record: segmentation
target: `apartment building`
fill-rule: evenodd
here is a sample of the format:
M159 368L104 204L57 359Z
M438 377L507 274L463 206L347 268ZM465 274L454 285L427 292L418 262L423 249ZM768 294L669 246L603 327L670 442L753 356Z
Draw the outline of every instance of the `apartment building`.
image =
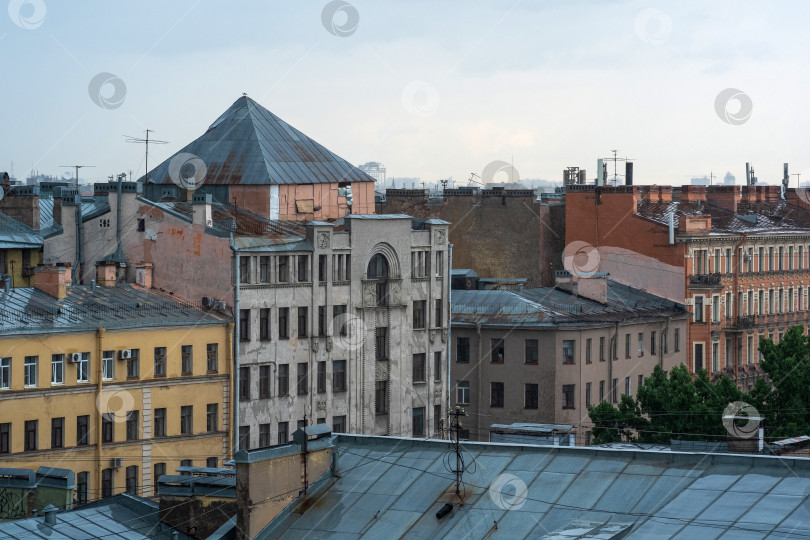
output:
M77 501L81 503L123 492L151 496L158 477L183 465L219 466L231 456L229 433L233 322L229 316L213 309L206 310L149 289L148 264L140 267L147 277L146 287L116 283L115 266L99 264L97 281L88 286L71 285L70 268L40 265L34 274L34 287L6 287L0 294L0 461L6 467L37 469L41 466L67 469L75 472Z
M488 440L492 424L535 423L573 426L576 444L589 444L592 425L586 407L605 401L617 404L622 394L635 395L639 386L657 365L667 370L686 361L686 330L688 315L683 306L618 283L604 275L572 276L566 272L559 272L557 286L519 291L491 290L452 290L452 335L453 347L451 360L452 404L464 407L468 416L462 420L469 440Z

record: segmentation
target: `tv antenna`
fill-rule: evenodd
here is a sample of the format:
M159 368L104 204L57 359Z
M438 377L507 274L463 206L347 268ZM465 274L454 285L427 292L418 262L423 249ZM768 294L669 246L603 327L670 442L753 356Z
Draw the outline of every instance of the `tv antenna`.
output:
M146 134L145 138L142 138L125 135L124 136L127 143L145 144L145 168L144 183L148 183L148 148L150 143L155 144L168 144L168 141L166 141L155 139L151 139L149 134L154 131L146 128L145 132Z
M450 471L452 473L456 475L456 487L455 491L456 495L460 496L460 487L462 475L465 470L464 460L461 454L459 435L462 425L460 421L460 417L467 416L463 409L457 406L454 411L449 416L451 417L450 426L451 432L455 432L455 440L454 451L456 463L455 468Z
M801 187L800 182L800 177L802 173L794 173L790 174L797 177L797 187Z
M620 176L617 172L617 163L622 162L633 161L633 158L624 157L620 158L617 156L618 150L614 149L612 151L613 157L604 158L604 162L613 161L614 167L614 174L610 181L614 186L619 185L619 180Z
M468 186L474 183L478 184L482 186L484 185L483 183L478 181L474 180L475 177L481 179L481 176L473 172L470 172L470 177L468 181Z
M66 166L59 166L62 167L67 168L71 168L75 169L75 185L77 189L79 185L79 169L82 168L92 168L96 166L88 165L68 165Z

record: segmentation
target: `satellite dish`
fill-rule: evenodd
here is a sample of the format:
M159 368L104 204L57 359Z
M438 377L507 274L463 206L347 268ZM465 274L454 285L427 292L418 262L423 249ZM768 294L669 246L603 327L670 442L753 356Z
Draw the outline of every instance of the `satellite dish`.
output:
M63 173L63 178L65 181L69 181L73 179L73 176L71 172L69 171L67 171Z

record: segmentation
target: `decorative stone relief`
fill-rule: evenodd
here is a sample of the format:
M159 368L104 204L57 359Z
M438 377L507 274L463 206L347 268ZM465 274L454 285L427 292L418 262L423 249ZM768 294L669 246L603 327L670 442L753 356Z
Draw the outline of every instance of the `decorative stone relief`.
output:
M319 232L318 237L317 244L319 249L328 249L329 245L329 233L325 232Z
M317 401L316 405L316 409L319 410L327 410L327 402L325 401Z
M442 389L440 388L435 388L433 393L433 397L438 398L442 397Z
M318 352L319 348L319 342L317 338L313 338L312 341L312 349L314 352Z
M448 334L447 328L442 330L441 339L443 343L445 343L447 342Z
M438 229L435 233L435 243L438 245L443 245L445 241L445 239L446 231L443 229Z
M375 370L375 380L379 381L382 380L387 380L388 376L388 370L386 362L377 362Z
M372 307L376 305L376 291L374 282L363 282L363 303L364 307Z
M402 296L401 291L401 283L398 281L389 282L389 292L390 304L395 305L400 305Z
M333 341L331 337L327 337L326 342L326 351L327 351L331 352L333 348Z
M430 343L434 343L436 338L436 330L431 330L429 334L429 339Z

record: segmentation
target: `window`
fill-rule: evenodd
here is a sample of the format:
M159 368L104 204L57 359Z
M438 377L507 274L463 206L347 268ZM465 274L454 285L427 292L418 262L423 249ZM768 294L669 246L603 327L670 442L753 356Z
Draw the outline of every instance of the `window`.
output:
M591 382L587 382L585 388L585 406L587 407L592 405L591 392L591 388L592 384Z
M505 351L504 340L499 338L500 339L491 339L491 363L504 363Z
M27 387L33 387L37 386L37 372L38 356L26 356L24 360L24 385Z
M212 468L216 468L218 465L218 458L216 457L210 457L206 458L206 467Z
M89 445L89 415L81 415L77 417L77 422L76 445L79 446Z
M442 357L442 351L434 351L434 381L441 381L442 379L443 366Z
M262 448L266 447L271 446L271 423L264 423L259 425L259 447Z
M346 360L337 360L333 362L333 392L341 392L346 391Z
M778 249L778 254L779 258L778 263L778 270L784 270L784 248L785 247L781 246Z
M675 352L679 352L680 341L679 336L679 329L675 327L674 332L674 350Z
M442 299L434 299L434 327L439 328L443 326L443 312Z
M322 394L326 392L326 361L318 361L317 364L317 393Z
M631 377L627 376L629 377L625 377L625 389L624 394L628 396L632 395L631 388Z
M375 330L375 355L377 360L388 360L388 350L387 327L377 327Z
M242 256L239 259L240 282L245 284L250 283L250 262L249 257Z
M346 433L346 415L340 416L334 416L332 423L332 431L336 433Z
M334 335L347 336L349 327L348 320L346 316L347 306L345 305L335 305L333 308L333 325L332 334Z
M370 260L367 270L367 279L383 279L389 277L389 264L385 256L377 252Z
M461 363L468 363L470 358L470 339L466 337L457 337L456 340L456 362Z
M79 358L76 364L77 370L77 382L89 382L89 364L90 352L85 352L83 353L79 353Z
M388 385L387 381L375 381L375 414L388 414Z
M114 489L113 482L113 469L108 468L102 470L102 481L101 498L112 497Z
M9 389L11 386L11 357L6 357L4 358L0 358L0 389Z
M109 443L114 442L114 423L115 413L104 413L102 416L102 442Z
M388 294L389 294L387 282L377 282L376 285L376 306L384 306L388 305Z
M206 428L207 432L215 432L219 430L218 415L218 403L211 403L207 404L206 415Z
M156 408L154 411L154 437L166 437L166 428L167 408Z
M270 256L259 256L259 281L262 283L268 283L270 280Z
M664 330L663 332L662 330L662 339L661 337L662 345L662 349L664 354L668 354L668 330Z
M284 283L289 282L289 256L278 256L278 283Z
M240 341L246 342L251 340L250 333L250 309L239 309L239 323Z
M426 354L424 353L413 354L412 361L413 382L426 382Z
M278 335L279 339L289 339L289 308L285 307L279 307L278 310Z
M29 420L24 423L25 430L24 451L33 451L37 450L38 446L38 420Z
M426 301L424 300L413 301L413 329L424 329L426 326Z
M629 334L625 334L625 356L626 358L630 358L630 334L628 333Z
M319 255L318 262L318 281L322 283L327 281L327 255L321 254L323 255Z
M52 374L51 385L59 385L64 384L64 354L52 354Z
M166 347L156 347L154 350L154 376L159 377L166 377Z
M617 403L619 401L618 394L618 378L615 378L612 380L611 397L613 403Z
M297 334L299 338L303 338L308 336L308 307L299 307L297 311L297 321L298 323Z
M241 366L239 369L239 397L240 401L250 400L250 384L251 368L248 366Z
M64 448L64 417L60 417L58 418L51 418L51 448Z
M277 444L287 444L289 435L289 422L279 422L278 426L277 435Z
M308 394L308 363L298 363L297 368L297 395L304 395Z
M266 399L270 397L270 365L264 365L259 367L259 399Z
M297 274L298 282L309 282L309 255L297 255Z
M135 440L139 439L139 410L127 411L126 422L126 440Z
M443 252L436 252L435 257L435 274L437 277L443 275Z
M656 352L656 332L651 330L650 335L650 354L655 356Z
M640 389L643 383L644 379L644 378L643 374L639 374L638 377L638 386L637 391L638 393L638 389Z
M732 249L728 248L725 251L725 272L730 274L732 266L732 261L731 250Z
M703 322L704 309L703 300L703 296L694 296L694 322Z
M719 371L719 342L712 342L712 371L716 372Z
M748 365L753 364L753 357L754 347L753 336L750 334L747 338L747 361Z
M206 345L207 371L209 373L214 373L218 372L218 343L210 343Z
M425 407L415 407L412 411L412 437L425 437Z
M575 409L574 395L575 393L575 385L562 385L562 409Z
M131 349L131 357L127 361L127 378L139 378L139 349Z
M193 461L190 459L185 459L180 461L180 467L188 468L193 466ZM190 476L191 474L190 472L186 471L182 472L181 471L181 475L186 475Z
M457 396L456 398L457 404L469 404L470 394L470 381L458 381L456 386L457 392Z
M732 308L731 293L727 292L725 296L725 317L727 318L731 318L732 314Z
M638 333L637 350L637 354L640 358L644 356L644 336L642 332Z
M525 395L524 408L529 409L538 409L538 396L539 398L538 384L534 383L525 383Z
M181 434L186 435L193 434L193 406L189 405L189 406L181 406L180 426L180 430Z
M587 337L586 342L585 350L586 358L586 363L588 364L592 363L591 351L592 345L592 339Z
M126 492L134 495L138 495L138 466L133 465L126 467Z
M192 345L182 345L181 348L181 375L191 375L193 371L193 349Z
M155 463L153 466L153 483L154 481L153 490L153 495L157 495L159 492L158 486L160 477L166 474L166 463L160 462L162 463Z
M115 351L102 351L102 380L114 380L115 362Z
M318 306L318 337L325 337L327 334L327 306Z
M260 316L259 321L259 338L263 341L267 341L271 339L270 312L270 308L261 308L259 311Z
M490 407L496 408L500 408L504 406L504 382L491 382L490 385L491 394L490 403Z
M279 364L278 367L278 396L287 396L289 392L289 364Z
M525 363L530 364L537 364L539 359L539 349L538 340L534 339L525 339Z
M694 372L696 373L701 370L704 366L703 361L704 363L703 355L704 357L703 344L697 342L694 346Z
M238 445L240 449L245 450L250 450L250 426L246 425L247 426L239 426L239 438Z
M758 271L763 273L764 269L764 248L759 246L758 251Z
M79 472L76 476L77 489L76 494L77 502L79 505L84 504L88 502L88 472Z
M605 401L605 382L606 381L602 380L599 383L599 402Z
M606 360L605 355L605 337L600 337L599 342L599 358L600 362Z
M563 356L562 360L563 364L575 364L574 353L574 340L563 340L562 345L562 352Z

